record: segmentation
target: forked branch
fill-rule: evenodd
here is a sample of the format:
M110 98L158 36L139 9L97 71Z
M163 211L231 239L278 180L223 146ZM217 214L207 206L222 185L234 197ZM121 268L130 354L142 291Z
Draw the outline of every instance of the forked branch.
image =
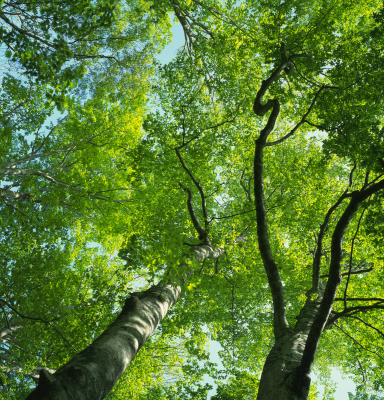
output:
M337 223L332 236L331 245L331 258L329 272L329 277L321 304L313 323L307 339L300 367L300 372L302 376L306 376L310 373L318 345L321 334L327 323L335 300L337 290L341 280L342 243L344 234L352 219L361 204L373 194L384 189L384 179L367 188L355 191L348 195L351 199L348 205L342 214ZM376 305L376 308L384 308L384 306ZM352 311L353 307L348 310Z

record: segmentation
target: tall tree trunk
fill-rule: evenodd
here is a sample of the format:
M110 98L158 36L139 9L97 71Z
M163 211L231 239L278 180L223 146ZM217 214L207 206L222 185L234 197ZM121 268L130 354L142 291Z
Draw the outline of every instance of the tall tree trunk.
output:
M277 339L266 360L261 377L257 400L307 400L309 389L311 381L310 376L303 376L300 370L300 366L304 350L310 329L320 305L322 299L318 298L314 300L308 299L301 311L294 329L290 328L286 329Z
M113 323L91 344L53 374L43 369L40 372L38 387L28 396L26 400L100 400L104 398L116 383L138 352L179 297L186 279L179 278L179 285L170 283L154 286L144 292L134 293L126 300L122 311ZM216 249L208 245L192 246L191 251L197 261L202 261L208 258L219 258L223 253L224 249ZM179 268L184 269L187 265L183 263ZM190 276L193 272L189 271L186 276Z

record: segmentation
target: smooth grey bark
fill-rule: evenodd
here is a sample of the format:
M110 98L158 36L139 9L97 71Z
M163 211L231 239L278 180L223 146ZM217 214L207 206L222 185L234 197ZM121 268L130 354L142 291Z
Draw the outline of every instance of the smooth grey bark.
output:
M144 292L132 293L130 297L126 299L123 309L116 319L96 340L53 374L44 369L40 371L38 387L26 399L31 400L100 400L104 398L116 383L138 352L179 297L186 278L179 278L178 284L167 283L154 286ZM195 260L202 261L208 258L218 258L224 253L224 249L216 249L207 245L193 246L190 250L194 255ZM190 276L193 272L187 270L187 263L181 263L180 268L184 270L186 277Z
M155 287L145 292L134 294L126 300L123 310L113 323L90 345L52 375L47 370L41 370L37 388L26 398L29 400L67 400L71 399L84 400L101 400L107 395L140 349L166 314L169 309L177 300L181 292L181 286L173 286L169 284L162 287Z
M307 398L311 380L309 374L304 377L300 375L300 365L310 329L317 313L322 299L319 297L313 300L309 298L299 314L295 327L286 329L282 335L277 338L275 343L266 360L261 377L257 400L301 400Z
M14 324L10 323L10 325L1 329L0 330L0 342L7 342L11 340L13 336L14 332L15 332L23 327L23 325L19 324Z

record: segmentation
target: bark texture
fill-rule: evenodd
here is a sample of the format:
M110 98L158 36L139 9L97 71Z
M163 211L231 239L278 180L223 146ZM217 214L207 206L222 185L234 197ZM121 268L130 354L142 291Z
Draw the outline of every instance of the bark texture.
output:
M138 352L179 297L186 278L179 278L179 284L160 284L140 293L134 293L126 300L122 311L113 323L91 344L53 374L44 369L40 371L38 387L28 396L26 400L101 400L106 396L116 383ZM202 261L208 258L218 258L224 253L224 249L216 249L207 245L201 245L190 249L197 261ZM179 266L181 271L188 266L184 263ZM187 278L194 272L185 270Z
M176 302L181 292L181 286L174 287L170 283L162 287L154 287L145 292L134 294L126 300L123 310L117 318L95 341L52 375L46 370L41 370L37 388L26 398L29 400L68 400L72 399L83 400L101 400L107 395L159 323L165 316L170 307Z
M322 299L319 297L314 300L308 299L301 311L294 329L288 327L282 335L277 338L275 343L266 360L263 370L261 378L257 400L303 400L307 399L311 381L309 374L303 375L300 368L301 362L309 332L319 308Z

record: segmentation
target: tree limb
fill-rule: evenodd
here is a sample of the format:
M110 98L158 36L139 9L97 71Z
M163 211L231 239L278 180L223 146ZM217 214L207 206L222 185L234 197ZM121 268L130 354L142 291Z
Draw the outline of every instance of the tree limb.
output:
M256 115L262 116L271 109L273 109L268 119L266 126L262 129L258 138L255 144L254 169L254 192L256 209L257 229L257 233L259 248L272 294L274 311L274 333L276 338L282 335L289 326L286 316L286 310L283 286L281 280L279 272L271 250L268 234L268 227L266 215L263 175L263 152L268 136L273 129L280 110L280 105L278 99L269 99L264 106L261 102L267 90L283 70L289 71L292 59L298 57L310 57L306 54L301 55L293 55L288 59L283 61L281 65L275 70L267 80L263 81L255 99L253 109ZM285 53L284 48L282 43L282 53Z
M371 186L361 191L355 191L350 194L351 199L348 205L339 219L333 233L331 243L331 258L329 272L329 277L321 304L313 323L307 339L300 366L300 370L304 377L310 373L317 349L319 340L322 332L325 327L333 306L335 300L337 289L341 281L342 241L346 230L362 202L370 196L384 188L384 179Z
M206 241L207 239L207 234L204 229L203 229L199 223L193 208L192 201L193 196L191 191L187 188L182 185L179 181L180 188L187 192L188 196L187 205L189 213L190 216L194 227L198 233L199 234L199 238L203 243L205 239Z
M349 264L349 268L347 278L347 280L344 293L344 307L347 308L347 292L350 278L352 267L352 261L353 257L354 245L357 235L359 231L361 221L363 217L366 207L365 207L362 212L357 225L356 231L352 240L351 247Z
M25 319L33 320L39 322L45 323L52 327L62 338L77 354L78 352L76 349L63 335L52 323L51 321L45 320L41 318L30 317L23 314L22 314L13 307L6 301L5 300L0 298L0 302L2 302L5 304L19 316L20 318Z
M384 358L379 355L375 352L371 350L368 349L362 345L355 339L351 336L339 326L335 324L336 327L340 330L356 344L360 346L360 347L366 351L374 354L381 359L384 360Z
M199 191L202 203L202 209L204 221L205 231L209 230L208 229L208 225L209 225L206 207L206 201L203 189L199 183L194 177L192 173L186 166L180 154L179 149L180 148L175 148L176 153L184 169L188 174L192 180L198 190Z
M337 201L328 211L321 226L320 225L320 230L318 235L316 252L314 258L313 264L312 279L312 289L313 293L317 293L319 288L320 268L321 264L322 248L322 243L330 218L332 214L339 206L346 197L345 196L348 190L347 188Z

